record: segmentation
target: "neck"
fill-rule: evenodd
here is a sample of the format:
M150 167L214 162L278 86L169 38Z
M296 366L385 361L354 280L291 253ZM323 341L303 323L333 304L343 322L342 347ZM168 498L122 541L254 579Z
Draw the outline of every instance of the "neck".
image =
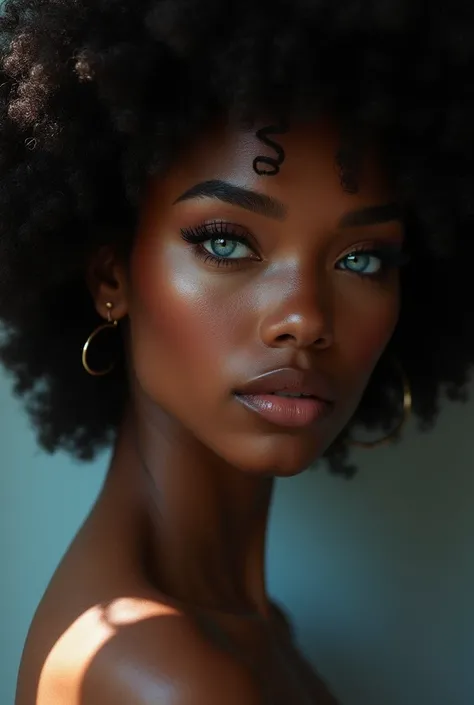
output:
M265 557L266 533L274 479L251 476L227 464L161 411L142 407L127 416L120 433L108 480L117 486L135 503L143 520L147 574L157 589L176 601L205 609L229 612L260 614L266 617L271 613L265 579Z

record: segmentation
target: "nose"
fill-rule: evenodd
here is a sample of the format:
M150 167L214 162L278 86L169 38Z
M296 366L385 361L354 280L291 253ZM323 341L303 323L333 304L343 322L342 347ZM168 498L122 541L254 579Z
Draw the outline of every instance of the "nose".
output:
M295 277L283 284L273 286L275 292L266 303L267 313L262 317L260 325L260 336L263 343L268 347L282 347L326 349L332 345L334 337L333 330L331 296L329 292L322 281L317 282L317 277L314 271L308 275Z

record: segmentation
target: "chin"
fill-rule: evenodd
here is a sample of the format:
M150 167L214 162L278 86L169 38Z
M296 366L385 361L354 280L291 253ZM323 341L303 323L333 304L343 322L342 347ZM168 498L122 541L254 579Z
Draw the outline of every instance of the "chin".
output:
M264 438L261 442L243 441L239 444L239 453L225 454L226 460L233 466L246 473L253 475L260 475L264 477L292 477L305 471L319 459L324 453L329 444L325 443L318 444L313 437L310 445L302 440L293 437L286 439Z

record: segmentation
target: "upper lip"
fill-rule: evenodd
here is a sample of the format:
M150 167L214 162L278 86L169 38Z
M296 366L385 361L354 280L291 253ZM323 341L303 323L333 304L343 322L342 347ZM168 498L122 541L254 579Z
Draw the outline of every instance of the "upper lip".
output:
M236 394L243 395L288 392L298 394L310 395L326 402L331 403L335 401L335 393L329 380L320 372L315 370L311 371L307 371L295 368L281 368L266 372L252 379L247 383L236 391Z

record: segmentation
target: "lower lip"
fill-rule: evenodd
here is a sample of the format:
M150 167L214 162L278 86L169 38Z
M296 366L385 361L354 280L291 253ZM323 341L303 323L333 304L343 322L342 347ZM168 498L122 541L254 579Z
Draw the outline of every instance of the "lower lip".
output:
M243 395L237 394L236 397L244 406L253 411L274 424L285 427L293 428L308 427L328 414L332 405L328 402L319 399L313 398L284 397L270 394L261 394Z

